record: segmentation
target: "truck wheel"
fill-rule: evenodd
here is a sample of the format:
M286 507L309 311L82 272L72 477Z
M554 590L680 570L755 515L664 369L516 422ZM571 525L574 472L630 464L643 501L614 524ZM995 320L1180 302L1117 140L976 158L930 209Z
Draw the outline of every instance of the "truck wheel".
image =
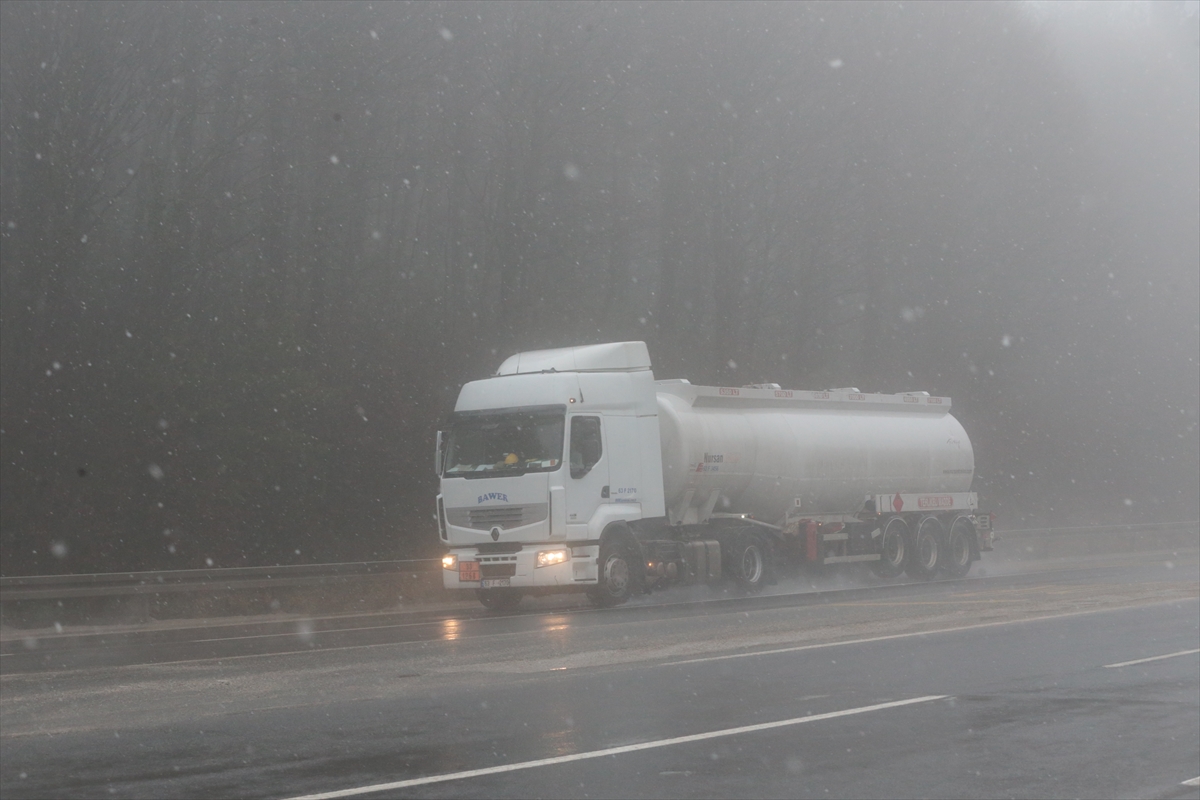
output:
M766 583L768 574L768 548L762 537L757 534L749 534L737 540L730 563L731 572L738 587L742 592L753 594L761 591Z
M872 569L879 576L885 578L893 578L898 576L904 571L910 550L908 544L911 538L911 532L906 522L900 517L893 517L885 523L881 536L880 547L880 560L872 563Z
M971 538L975 533L974 525L968 517L960 516L954 520L948 534L944 568L946 573L951 577L958 578L964 577L968 572L973 559L972 555Z
M913 541L914 546L905 568L907 573L911 577L923 580L932 579L942 564L945 549L943 527L936 517L930 516L921 520Z
M600 607L611 607L619 605L627 601L634 591L636 577L635 570L642 566L640 558L635 557L628 543L619 539L608 539L601 547L599 559L599 582L597 586L588 590L588 596L594 604Z
M490 611L514 611L519 605L523 595L518 589L476 589L476 595L481 604Z

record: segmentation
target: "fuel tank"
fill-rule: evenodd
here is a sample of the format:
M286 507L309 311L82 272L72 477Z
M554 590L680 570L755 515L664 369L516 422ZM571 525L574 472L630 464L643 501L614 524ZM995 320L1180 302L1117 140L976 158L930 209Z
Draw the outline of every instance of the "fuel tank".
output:
M715 513L747 513L764 522L779 523L795 508L805 515L852 514L862 510L869 496L894 493L969 492L974 468L972 445L962 425L950 414L951 399L922 393L874 394L850 390L812 391L783 390L773 386L740 388L694 386L685 381L659 381L656 386L666 508L671 523L701 523Z

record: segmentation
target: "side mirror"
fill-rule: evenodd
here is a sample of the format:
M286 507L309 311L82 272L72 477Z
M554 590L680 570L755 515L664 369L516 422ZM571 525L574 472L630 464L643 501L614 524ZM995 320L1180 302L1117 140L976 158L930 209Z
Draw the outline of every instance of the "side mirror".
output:
M436 437L435 464L435 473L440 477L442 473L443 457L443 432L438 429Z

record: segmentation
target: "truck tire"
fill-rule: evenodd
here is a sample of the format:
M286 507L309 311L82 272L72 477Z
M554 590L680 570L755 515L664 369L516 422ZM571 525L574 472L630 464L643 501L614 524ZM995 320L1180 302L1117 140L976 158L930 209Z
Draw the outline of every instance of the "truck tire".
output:
M732 548L733 558L729 560L730 573L740 591L749 594L755 594L761 592L768 579L769 567L769 549L763 537L757 533L750 533L736 539Z
M636 589L637 569L642 568L641 559L635 555L631 546L623 537L608 538L601 546L599 558L598 585L588 590L589 599L596 605L603 608L617 606L627 601Z
M933 578L944 560L945 542L943 526L935 516L928 516L921 520L913 539L913 548L907 560L906 571L909 576L921 580L929 580Z
M501 589L476 589L476 597L484 607L491 611L502 612L515 610L519 605L523 596L521 590L499 588Z
M911 530L902 517L891 517L883 526L880 544L880 560L872 563L872 570L881 578L894 578L904 572L910 553Z
M947 545L944 557L944 569L947 575L954 578L964 577L969 571L973 558L972 538L976 534L973 522L967 516L959 516L952 523L947 539Z

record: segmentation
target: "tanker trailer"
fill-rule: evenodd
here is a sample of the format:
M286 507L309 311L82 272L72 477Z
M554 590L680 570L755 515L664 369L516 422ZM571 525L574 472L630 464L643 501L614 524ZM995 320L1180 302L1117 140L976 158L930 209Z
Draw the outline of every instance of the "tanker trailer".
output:
M974 464L969 436L950 412L950 399L924 393L870 394L852 388L823 391L786 390L772 383L730 388L698 386L683 380L655 381L644 342L626 342L518 354L505 361L494 377L465 384L445 435L439 433L437 463L442 491L438 498L439 533L450 551L443 561L445 587L476 589L481 602L492 608L512 607L527 593L586 591L598 605L615 605L633 594L683 583L731 581L747 593L761 590L784 560L812 567L866 561L883 577L962 576L990 545L990 515L980 513L971 486Z

